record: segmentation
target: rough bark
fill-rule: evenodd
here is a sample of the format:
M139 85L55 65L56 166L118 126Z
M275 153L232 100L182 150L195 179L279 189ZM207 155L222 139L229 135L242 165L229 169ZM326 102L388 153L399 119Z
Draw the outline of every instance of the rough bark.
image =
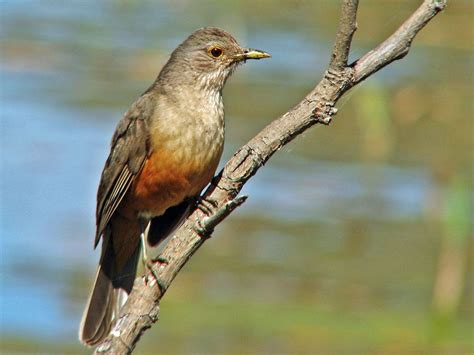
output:
M445 8L447 0L425 0L413 14L388 38L377 47L366 54L352 64L348 64L348 57L353 35L357 27L356 20L358 0L344 0L336 40L328 69L322 79L308 95L293 108L272 122L234 154L203 195L203 200L169 241L151 270L147 270L145 276L136 279L134 287L127 302L121 312L119 319L108 337L95 349L95 353L131 353L142 334L158 320L160 301L173 280L187 261L213 232L214 227L245 201L245 196L237 196L243 186L274 153L301 133L317 123L329 124L337 111L335 104L345 92L382 68L395 60L403 58L408 52L415 36L434 16Z

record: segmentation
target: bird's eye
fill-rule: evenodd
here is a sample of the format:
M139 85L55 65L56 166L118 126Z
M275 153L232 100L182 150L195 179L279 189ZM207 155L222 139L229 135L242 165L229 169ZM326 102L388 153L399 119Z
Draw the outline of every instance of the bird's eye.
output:
M219 58L223 53L222 49L218 47L211 47L209 51L210 55L215 58Z

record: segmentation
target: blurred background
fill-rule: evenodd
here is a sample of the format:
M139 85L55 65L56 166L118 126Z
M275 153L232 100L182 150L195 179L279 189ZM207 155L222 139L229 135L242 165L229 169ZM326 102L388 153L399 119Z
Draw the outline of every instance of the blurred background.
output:
M457 354L472 353L473 305L472 171L473 151L473 1L451 1L448 7L419 34L408 57L384 69L345 96L338 104L339 112L330 127L315 126L279 152L243 189L250 199L217 228L212 237L180 273L161 304L160 322L147 332L136 348L137 353L231 354L246 353L434 353ZM88 353L77 341L77 329L100 253L93 250L95 193L115 125L127 108L152 82L173 49L197 27L219 26L234 34L242 45L262 49L274 55L270 60L250 62L240 68L229 81L224 92L227 118L224 160L272 120L290 109L319 81L328 63L339 16L340 1L165 1L10 1L0 1L1 125L1 225L0 332L2 353ZM352 54L353 60L391 34L421 1L369 0L361 2Z

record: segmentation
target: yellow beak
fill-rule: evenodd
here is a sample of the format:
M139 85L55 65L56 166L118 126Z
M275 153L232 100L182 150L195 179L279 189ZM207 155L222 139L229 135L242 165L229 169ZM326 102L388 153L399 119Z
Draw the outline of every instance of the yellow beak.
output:
M270 54L260 50L248 48L249 49L245 49L243 54L240 57L241 60L252 59L257 59L257 60L271 57L271 55Z

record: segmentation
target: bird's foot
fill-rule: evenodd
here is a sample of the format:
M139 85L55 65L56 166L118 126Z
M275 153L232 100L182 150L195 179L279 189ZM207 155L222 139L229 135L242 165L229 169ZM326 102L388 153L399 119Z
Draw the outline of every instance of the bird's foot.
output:
M201 220L196 220L194 227L195 232L203 238L209 238L214 230L214 227L226 217L236 208L246 201L247 196L243 195L244 196L238 196L231 200L220 206L214 201L216 204L214 210L211 210L212 214L208 214L206 217Z
M145 233L141 233L140 237L141 241L142 249L142 259L145 270L145 274L144 279L145 284L148 285L149 281L147 269L152 274L154 279L155 279L156 283L159 287L162 293L165 288L157 273L156 268L156 263L163 264L168 264L168 261L164 258L160 256L155 259L151 259L148 255L146 248Z
M156 262L162 264L167 264L169 263L168 259L161 255L160 255L154 259L153 258L153 262Z
M210 238L211 235L213 231L213 227L209 228L206 224L198 220L197 220L193 228L196 233L202 238L206 239ZM208 218L210 217L206 217L206 219Z
M165 285L164 284L157 273L156 268L156 264L157 262L161 264L163 264L163 262L156 260L156 262L152 261L149 259L145 261L145 269L149 271L153 277L154 281L155 281L159 288L161 293L163 293L166 289ZM150 281L147 272L145 272L144 280L146 285L148 285Z
M208 216L212 214L214 210L218 207L218 203L215 200L207 198L207 199L203 197L199 197L197 201L197 205L196 207L200 210L206 215Z

